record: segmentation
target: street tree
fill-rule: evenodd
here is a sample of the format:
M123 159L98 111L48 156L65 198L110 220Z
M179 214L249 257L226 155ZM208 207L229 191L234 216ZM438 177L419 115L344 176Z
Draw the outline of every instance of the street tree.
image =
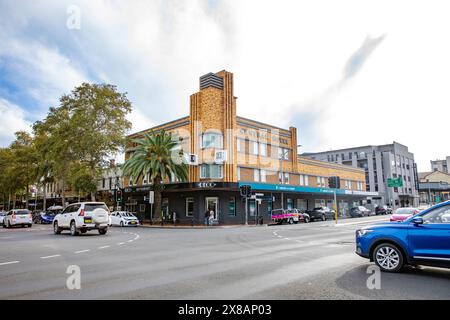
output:
M188 166L183 160L183 155L178 148L180 142L176 137L169 134L164 131L145 133L143 137L130 141L131 148L129 150L131 154L130 158L124 162L123 173L125 177L132 177L134 181L141 179L147 175L152 183L153 189L155 194L154 199L155 200L154 207L157 214L161 214L161 203L162 183L166 180L173 181L177 179L180 181L187 181L188 177Z

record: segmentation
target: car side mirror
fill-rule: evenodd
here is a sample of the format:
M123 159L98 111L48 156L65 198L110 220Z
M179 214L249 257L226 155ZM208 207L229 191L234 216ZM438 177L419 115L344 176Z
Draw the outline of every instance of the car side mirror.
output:
M425 222L424 221L422 217L414 217L412 220L412 222L416 225L421 225Z

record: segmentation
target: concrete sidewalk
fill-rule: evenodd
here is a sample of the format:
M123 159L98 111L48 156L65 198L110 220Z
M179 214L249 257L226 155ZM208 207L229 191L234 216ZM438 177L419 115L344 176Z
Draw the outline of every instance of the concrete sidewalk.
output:
M148 228L163 229L224 229L231 228L252 227L265 227L269 226L267 224L259 225L254 225L254 224L246 226L241 224L237 225L216 225L212 226L198 225L193 225L195 226L189 225L173 225L166 224L168 225L154 224L152 225L148 224L144 224L139 226L140 227Z

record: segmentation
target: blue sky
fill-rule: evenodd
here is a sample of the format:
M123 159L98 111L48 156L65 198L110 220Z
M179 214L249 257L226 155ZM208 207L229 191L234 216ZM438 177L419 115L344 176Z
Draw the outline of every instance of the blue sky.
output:
M235 93L238 97L238 114L282 127L297 126L302 151L317 151L361 145L390 143L395 140L408 146L415 154L421 171L429 170L429 160L450 155L450 147L445 139L450 100L448 83L450 47L446 42L450 23L445 14L449 8L445 1L418 2L410 1L343 1L194 0L134 1L43 0L37 2L0 0L0 146L9 145L15 130L28 129L31 123L45 116L49 107L57 105L59 97L84 81L113 83L129 96L134 110L130 118L136 131L186 115L189 109L189 96L198 90L198 77L204 74L225 69L235 73ZM67 22L72 16L67 10L74 4L80 11L80 29L68 29ZM426 131L435 133L432 138L423 139Z

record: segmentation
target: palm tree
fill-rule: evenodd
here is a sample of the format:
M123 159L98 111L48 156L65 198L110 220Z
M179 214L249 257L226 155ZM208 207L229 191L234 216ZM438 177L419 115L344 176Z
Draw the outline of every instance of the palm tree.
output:
M142 138L132 140L133 147L128 150L132 153L130 158L124 163L123 170L124 177L130 177L135 181L148 175L149 179L152 183L154 192L154 212L161 215L161 194L163 187L162 183L166 178L172 181L176 178L180 181L187 181L188 177L188 166L183 160L182 150L179 151L175 148L179 146L179 140L163 130L157 133L153 132L145 133Z

